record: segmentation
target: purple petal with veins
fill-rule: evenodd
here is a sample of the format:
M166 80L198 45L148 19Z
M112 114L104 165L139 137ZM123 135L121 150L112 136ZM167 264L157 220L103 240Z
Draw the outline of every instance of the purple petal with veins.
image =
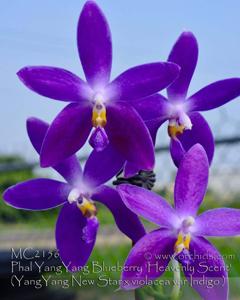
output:
M145 233L144 227L135 213L134 213L126 207L118 193L115 189L102 185L96 189L93 195L93 199L105 205L112 213L115 220L116 224L121 231L131 239L133 243L136 243Z
M113 178L121 169L125 161L123 156L110 144L102 151L98 152L95 150L93 150L86 161L83 173L83 181L87 183L91 187L95 188L105 183L109 180Z
M53 166L57 164L63 160L76 153L85 143L88 137L91 130L91 108L89 104L82 105L75 103L71 103L67 106L59 113L50 126L45 136L41 150L40 159L42 167L46 167Z
M206 153L204 149L200 144L196 144L186 153L183 159L180 164L175 181L174 192L174 201L176 210L180 215L185 216L195 216L202 202L206 192L208 181L209 168L208 161Z
M82 180L82 170L78 159L76 155L73 155L68 158L67 159L62 161L58 164L53 167L68 183L73 184L73 185ZM49 124L48 124L40 119L32 117L27 119L27 130L29 138L32 144L36 151L40 154L41 149L44 138L49 127Z
M106 131L109 138L110 142L119 152L126 160L132 163L138 167L144 170L152 170L154 166L154 150L152 140L147 128L139 115L131 105L125 102L116 103L109 105L108 110L108 121L106 127Z
M173 47L168 58L168 61L173 62L179 65L181 69L179 77L174 81L174 83L169 86L167 90L168 96L172 101L178 101L178 99L185 98L187 93L188 88L196 66L198 57L198 46L196 38L193 33L185 31L180 36Z
M78 24L77 33L77 41L79 54L85 75L87 80L92 88L99 88L103 87L108 83L110 76L112 61L112 49L111 34L109 26L107 21L103 13L95 1L87 1L84 6L80 15Z
M21 69L17 74L19 78L28 88L37 93L43 96L56 100L64 101L69 102L85 102L91 99L92 95L92 91L90 87L82 80L74 74L66 70L60 68L43 66L29 66Z
M81 267L85 265L93 249L95 243L97 232L98 227L96 226L93 227L91 223L89 224L88 219L83 216L77 205L66 203L60 212L56 225L56 230L55 234L57 247L59 251L60 257L65 265L69 271L73 272L77 272Z

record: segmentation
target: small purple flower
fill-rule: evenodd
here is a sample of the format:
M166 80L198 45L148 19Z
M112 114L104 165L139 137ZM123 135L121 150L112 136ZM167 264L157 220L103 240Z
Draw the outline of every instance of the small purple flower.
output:
M128 103L129 99L137 99L152 95L168 86L179 75L179 68L175 63L163 62L145 64L131 68L121 74L110 83L110 77L112 61L112 46L110 29L102 12L94 1L87 1L83 8L78 22L77 37L78 51L87 83L74 74L61 68L40 66L22 68L18 73L20 80L30 89L43 96L62 101L71 102L58 115L50 126L43 143L40 158L42 167L52 166L78 151L85 143L93 127L93 132L90 138L90 144L97 151L101 151L110 144L126 159L146 170L151 170L154 165L154 151L151 138L144 123L132 106Z
M155 141L158 128L167 120L169 121L168 132L171 139L170 150L174 163L178 166L185 153L196 143L200 143L205 148L210 164L212 160L214 152L214 141L213 136L208 124L199 111L207 111L219 107L232 100L240 95L240 78L231 78L215 82L203 88L190 97L187 97L187 91L197 63L198 55L198 47L197 40L191 32L183 32L178 39L173 48L167 61L177 63L181 68L180 75L167 89L167 98L159 94L154 95L133 104L144 120L151 133L153 140Z
M180 164L177 174L175 183L174 196L175 208L173 208L161 196L142 188L129 185L119 185L118 190L126 206L135 213L162 227L147 234L138 241L131 251L125 263L125 270L122 275L122 289L135 289L142 285L149 280L155 279L163 274L171 258L175 258L182 264L184 273L190 284L205 300L226 300L228 297L228 280L227 269L221 256L218 252L203 236L234 236L240 234L240 209L223 208L213 209L197 215L198 208L203 200L207 188L209 167L206 152L200 144L195 144L186 154ZM210 280L215 279L215 284L212 288ZM137 274L136 269L141 270Z
M144 228L136 215L126 208L117 191L107 186L103 185L114 173L117 168L118 161L112 162L109 160L101 161L95 160L96 156L90 155L83 171L76 156L74 155L59 164L53 167L66 181L66 183L46 178L32 179L18 184L7 189L4 193L3 197L6 203L18 209L33 210L47 210L62 205L56 226L56 243L61 258L65 266L72 272L77 271L85 265L91 253L95 243L98 227L97 210L94 200L104 204L111 211L120 230L128 236L134 243L145 234ZM27 122L27 128L29 137L35 149L39 154L43 140L48 129L48 124L36 118L30 118Z

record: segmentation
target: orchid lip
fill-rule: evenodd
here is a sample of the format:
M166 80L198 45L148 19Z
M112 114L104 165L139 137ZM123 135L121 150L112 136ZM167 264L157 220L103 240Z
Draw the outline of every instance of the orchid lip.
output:
M84 217L89 218L90 218L96 217L97 213L97 210L95 205L93 201L88 199L83 196L82 198L82 202L81 203L77 203L78 208L79 208L82 213Z
M95 128L90 137L89 142L89 143L92 147L92 148L98 152L99 152L105 149L109 143L109 140L106 132L104 128L100 126L96 127L98 128Z
M181 253L185 250L189 250L190 245L191 237L190 233L184 234L186 233L180 232L177 237L177 239L174 246L174 256L175 256Z
M94 203L89 197L89 195L84 195L79 189L75 188L73 188L70 192L68 196L68 200L70 204L76 203L77 207L79 208L82 213L84 217L89 218L95 217L97 215L97 211L96 207Z
M176 116L169 119L168 132L168 133L171 138L175 138L179 135L184 134L182 133L186 130L191 130L192 128L192 124L191 120L188 115L184 112L179 112Z
M98 92L95 96L94 101L95 101L92 112L92 126L95 127L95 128L90 137L89 142L89 143L92 147L94 149L99 152L100 151L104 150L109 143L108 137L106 132L104 128L106 126L107 122L107 116L106 107L104 103L104 99L103 94L99 93Z

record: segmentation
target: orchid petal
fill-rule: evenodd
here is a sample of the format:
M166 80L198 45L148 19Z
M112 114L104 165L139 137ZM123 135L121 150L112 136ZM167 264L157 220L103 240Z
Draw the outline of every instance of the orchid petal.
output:
M96 218L92 219L88 219L83 216L81 211L75 204L71 204L67 203L63 207L59 215L56 225L56 242L60 257L67 269L72 272L81 271L81 267L82 267L86 264L95 244L98 227L98 222ZM87 239L86 233L92 237Z
M56 207L65 203L71 189L70 185L65 183L50 179L41 178L37 179L33 179L23 182L17 184L13 186L8 188L3 194L3 198L7 204L18 209L33 210L47 210Z
M91 87L95 89L103 87L108 83L110 76L112 60L112 52L111 33L106 19L103 13L95 2L96 1L87 1L83 8L82 12L79 19L77 37L79 54L85 75L87 80L91 86Z
M165 120L169 118L170 111L172 106L166 98L160 94L154 94L154 95L141 99L137 101L132 101L131 103L136 110L140 115L144 121L156 120L157 119L161 120Z
M158 130L161 126L166 120L164 119L154 119L156 120L145 121L145 125L146 125L148 129L152 139L154 145L156 145L156 139Z
M182 144L179 140L178 138L171 138L170 143L170 153L173 161L176 166L179 167L180 164L186 153L185 149L184 149Z
M39 66L29 66L21 69L17 74L20 80L31 90L43 96L56 100L71 102L76 102L89 100L92 96L92 92L86 83L74 74L66 70L59 68L55 67Z
M187 264L183 263L183 269L184 273L190 284L199 294L204 300L228 300L228 276L226 270L227 268L224 263L223 259L221 255L206 239L199 237L195 237L191 239L190 248L190 255L193 259Z
M138 99L152 95L161 90L165 88L178 76L179 72L179 68L176 64L170 63L163 63L154 63L146 64L134 67L127 70L121 74L107 86L105 91L109 98L113 101L117 101L134 100Z
M110 142L119 152L126 160L131 162L138 166L143 170L152 170L154 166L154 150L152 140L147 128L138 114L131 106L123 102L119 102L108 106L108 119L106 127L106 131L108 135Z
M98 152L94 150L91 153L86 162L83 174L83 179L86 183L92 187L96 187L106 182L116 175L121 169L124 163L125 159L120 155L116 149L110 145L102 151Z
M219 208L215 209L209 210L199 215L196 219L194 226L194 233L198 235L207 236L233 236L240 235L240 209L224 208Z
M181 159L176 159L176 153L180 153L181 156L181 150L179 147L182 147L182 155L189 150L193 146L198 143L202 145L205 150L208 157L209 164L211 164L214 154L214 150L215 144L213 135L211 130L207 122L201 114L197 112L193 112L188 114L191 120L193 126L191 130L186 130L181 134L177 136L178 142L174 141L171 144L171 154L174 161L177 167L179 166ZM181 146L179 144L180 141Z
M183 32L178 39L172 49L168 59L169 62L173 62L179 65L181 68L179 76L168 88L167 91L169 99L173 101L177 101L180 99L185 98L188 90L189 85L193 75L197 63L198 57L198 46L197 41L193 33L189 32Z
M135 289L143 285L147 285L147 281L156 279L164 273L167 266L174 251L174 245L176 240L172 235L171 237L171 232L165 229L161 229L159 230L153 231L147 234L136 243L131 250L128 256L124 266L124 270L122 274L121 283L121 288L126 290ZM156 265L158 266L156 269Z
M180 164L177 174L175 184L174 193L175 207L178 213L183 217L188 216L195 216L200 205L203 199L206 192L208 182L208 178L209 166L207 156L205 151L200 144L195 144L186 154Z
M125 178L129 178L135 175L140 171L141 171L141 168L140 168L136 165L130 162L126 161L124 165L124 176Z
M80 105L75 103L71 103L62 110L55 119L50 126L46 134L41 151L41 166L44 167L53 166L72 155L76 152L83 146L86 141L88 137L92 127L91 120L91 107L88 105Z
M191 111L205 111L213 109L221 106L234 99L240 95L240 78L231 78L229 79L221 80L213 83L203 88L190 97L187 101Z
M154 223L167 228L171 228L176 227L174 226L180 222L174 210L166 200L159 195L155 194L155 193L140 187L135 186L127 184L122 184L117 187L117 189L123 201L128 208L135 213Z
M28 118L27 123L27 129L28 135L32 144L36 151L40 154L40 152L44 138L49 127L49 124L37 118L31 117L33 118ZM57 165L54 166L54 169L65 178L68 183L73 184L74 184L82 178L82 172L80 164L76 156L74 155L63 161Z
M95 190L94 194L92 195L92 199L101 203L105 205L111 212L119 229L133 241L133 243L137 242L145 233L144 228L137 216L125 206L117 191L114 189L106 186L102 186Z
M171 105L167 99L163 96L159 94L156 94L151 96L140 100L131 102L131 103L140 115L144 121L149 131L152 138L154 144L155 145L157 132L159 128L169 117L169 116L171 109Z
M27 131L29 138L34 148L37 152L39 155L41 150L41 149L44 138L49 127L49 124L45 122L40 119L33 117L29 118L28 118L26 123Z

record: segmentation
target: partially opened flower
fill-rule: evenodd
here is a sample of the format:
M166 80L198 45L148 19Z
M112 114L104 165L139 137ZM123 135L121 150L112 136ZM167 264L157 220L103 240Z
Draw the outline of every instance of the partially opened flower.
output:
M33 210L47 210L62 205L56 226L56 243L61 258L65 266L71 271L78 271L87 261L91 253L95 243L98 227L97 210L94 200L104 204L111 211L120 230L128 236L134 243L145 234L144 228L136 215L129 210L124 204L119 196L117 191L102 184L106 181L113 175L115 162L105 161L95 161L90 154L83 171L76 156L72 156L53 168L65 178L66 182L62 182L45 178L33 179L20 183L9 188L5 191L3 197L6 203L18 209ZM40 151L43 140L48 128L48 124L36 118L30 118L27 123L29 137L36 151Z
M197 215L198 209L204 197L206 191L208 180L208 160L205 151L201 145L197 144L190 149L182 160L179 167L175 182L174 197L174 208L160 196L154 193L139 187L128 185L119 185L118 190L123 200L127 207L137 214L162 227L147 234L138 241L130 252L125 264L125 270L122 275L122 289L133 289L137 288L145 282L156 278L163 274L172 256L182 264L184 273L190 284L205 300L226 300L228 296L228 280L227 269L221 256L211 243L209 243L203 236L231 236L240 235L240 209L223 208L213 209ZM213 279L214 283L212 287Z
M154 151L151 138L145 125L138 114L128 102L129 99L137 99L151 95L168 86L179 75L179 67L173 63L150 63L131 68L121 74L110 83L110 77L112 61L112 51L111 34L107 21L95 1L88 1L84 6L79 19L77 33L78 51L87 83L71 72L60 68L41 66L31 66L21 69L18 73L19 78L28 88L41 95L57 100L71 102L58 115L50 126L43 143L41 151L41 166L45 167L54 165L79 150L85 143L93 127L94 128L89 141L93 148L97 151L103 150L110 144L127 160L141 166L142 169L151 170L154 164Z
M176 63L181 67L180 75L167 89L167 98L159 94L148 97L141 101L134 103L134 106L143 118L150 131L154 141L155 141L157 130L167 119L169 121L168 132L171 139L170 149L173 160L177 166L186 152L196 143L200 143L206 151L210 164L212 160L214 152L214 140L208 124L199 111L207 111L221 106L234 99L240 95L240 78L233 78L217 81L201 89L190 97L187 96L187 91L197 63L198 55L198 47L197 40L191 32L183 32L175 44L169 56L168 61Z

